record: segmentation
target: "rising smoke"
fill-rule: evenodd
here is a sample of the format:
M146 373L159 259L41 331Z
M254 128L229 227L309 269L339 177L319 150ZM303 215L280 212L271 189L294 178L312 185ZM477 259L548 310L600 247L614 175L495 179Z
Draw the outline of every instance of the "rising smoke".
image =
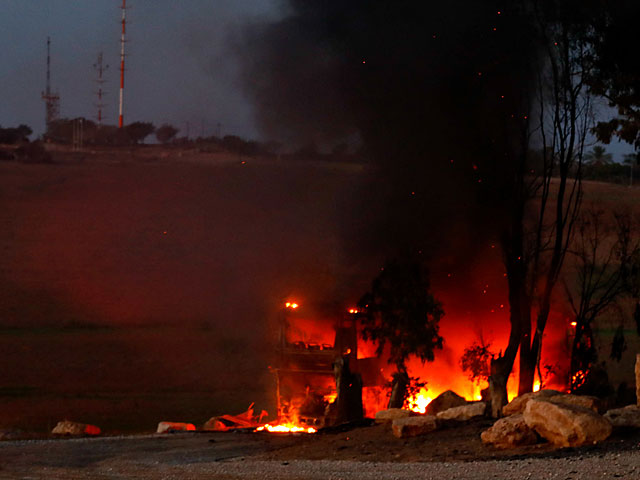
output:
M457 263L466 264L477 251L472 245L488 243L498 235L510 192L509 179L514 160L520 153L520 132L527 122L530 86L536 62L532 31L523 10L508 2L461 0L450 2L359 0L346 2L339 0L326 1L288 0L289 16L275 22L251 25L245 35L244 82L265 136L300 145L311 143L326 145L337 144L355 133L362 139L365 156L378 172L354 197L357 205L347 223L359 227L346 233L353 251L392 255L399 250L417 250L433 254L434 258L455 258Z

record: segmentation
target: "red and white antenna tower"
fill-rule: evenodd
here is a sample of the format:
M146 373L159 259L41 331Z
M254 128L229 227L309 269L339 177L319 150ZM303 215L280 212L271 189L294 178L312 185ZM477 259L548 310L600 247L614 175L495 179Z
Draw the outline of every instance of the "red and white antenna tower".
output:
M119 103L119 128L123 128L123 101L124 83L125 61L125 45L126 23L126 0L122 0L122 18L121 47L120 70L120 80Z
M103 96L105 93L102 88L105 81L103 77L103 72L108 69L109 65L103 65L103 54L101 51L98 55L97 62L93 65L97 72L97 76L96 83L98 84L97 97L97 103L94 105L98 108L97 117L98 126L101 126L102 122L102 109L106 106L103 102Z

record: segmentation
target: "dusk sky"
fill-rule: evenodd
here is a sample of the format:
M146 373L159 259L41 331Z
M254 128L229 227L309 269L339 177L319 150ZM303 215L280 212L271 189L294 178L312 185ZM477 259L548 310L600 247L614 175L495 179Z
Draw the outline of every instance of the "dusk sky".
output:
M278 17L278 0L190 0L177 2L168 0L128 0L127 5L127 45L124 122L150 121L157 125L168 122L181 129L180 135L186 134L186 122L190 123L190 136L215 134L220 123L220 133L256 137L257 133L249 105L235 81L237 64L232 49L233 39L250 20ZM117 124L118 105L121 0L1 0L0 24L0 126L7 127L23 123L32 127L37 136L44 131L45 106L40 96L45 87L47 35L51 37L51 87L60 94L60 113L62 117L96 117L96 73L93 67L99 52L103 52L104 63L110 65L105 74L105 123Z
M260 138L260 133L249 102L238 82L237 45L244 29L253 21L276 20L283 15L283 2L276 0L187 0L178 2L167 0L128 0L124 122L149 121L155 124L170 123L180 129L179 135L201 136L234 134L250 138ZM47 35L51 37L51 85L60 95L60 116L64 118L84 117L94 120L97 116L97 73L93 67L99 52L103 52L104 64L109 66L105 73L104 123L116 124L118 115L121 0L1 0L3 14L0 20L0 127L10 127L23 123L32 127L36 136L44 133L46 108L40 94L45 88ZM633 150L627 144L612 144L606 148L613 153L616 161L621 161L623 154Z

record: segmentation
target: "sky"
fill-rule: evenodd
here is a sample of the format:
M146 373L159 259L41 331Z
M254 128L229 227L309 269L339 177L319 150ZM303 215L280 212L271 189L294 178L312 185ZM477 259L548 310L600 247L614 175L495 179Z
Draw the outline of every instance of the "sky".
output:
M234 40L250 21L277 18L280 11L277 0L128 0L124 122L151 121L157 126L166 122L173 124L185 135L189 121L189 135L234 134L254 138L258 133L249 105L236 81L237 61L233 51ZM36 135L43 133L45 126L45 106L41 96L46 80L46 39L51 36L51 86L60 96L60 116L70 118L81 116L92 119L97 116L96 73L93 67L100 51L109 67L104 75L107 106L102 114L106 123L116 124L118 112L121 0L0 0L0 126L7 127L24 123L32 127Z
M275 20L284 16L282 0L128 0L124 122L151 121L157 126L167 122L180 129L179 135L199 136L236 134L247 138L262 139L251 105L238 80L238 41L244 29L253 21ZM103 113L104 123L116 124L118 112L121 0L0 0L0 90L0 126L7 127L28 124L37 136L43 134L45 126L45 106L40 93L45 89L47 36L51 37L51 86L60 96L60 115L67 118L82 117L93 119L97 118L97 74L94 67L99 52L103 52L104 62L108 67L104 75L105 107ZM615 143L606 147L618 162L632 149L627 145Z

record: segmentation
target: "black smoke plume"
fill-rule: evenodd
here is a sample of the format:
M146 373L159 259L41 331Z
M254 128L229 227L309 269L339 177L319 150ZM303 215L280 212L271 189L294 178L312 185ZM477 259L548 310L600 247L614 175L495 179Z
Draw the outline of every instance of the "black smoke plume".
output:
M466 262L476 249L469 247L495 237L506 214L514 161L522 152L522 140L530 114L531 90L537 64L535 37L527 9L516 2L477 0L431 1L345 0L288 0L288 16L276 22L251 25L245 33L243 79L265 136L303 145L310 142L331 145L357 133L366 158L376 166L376 172L354 196L357 206L347 223L360 227L347 235L358 250L393 255L396 250L418 250Z

